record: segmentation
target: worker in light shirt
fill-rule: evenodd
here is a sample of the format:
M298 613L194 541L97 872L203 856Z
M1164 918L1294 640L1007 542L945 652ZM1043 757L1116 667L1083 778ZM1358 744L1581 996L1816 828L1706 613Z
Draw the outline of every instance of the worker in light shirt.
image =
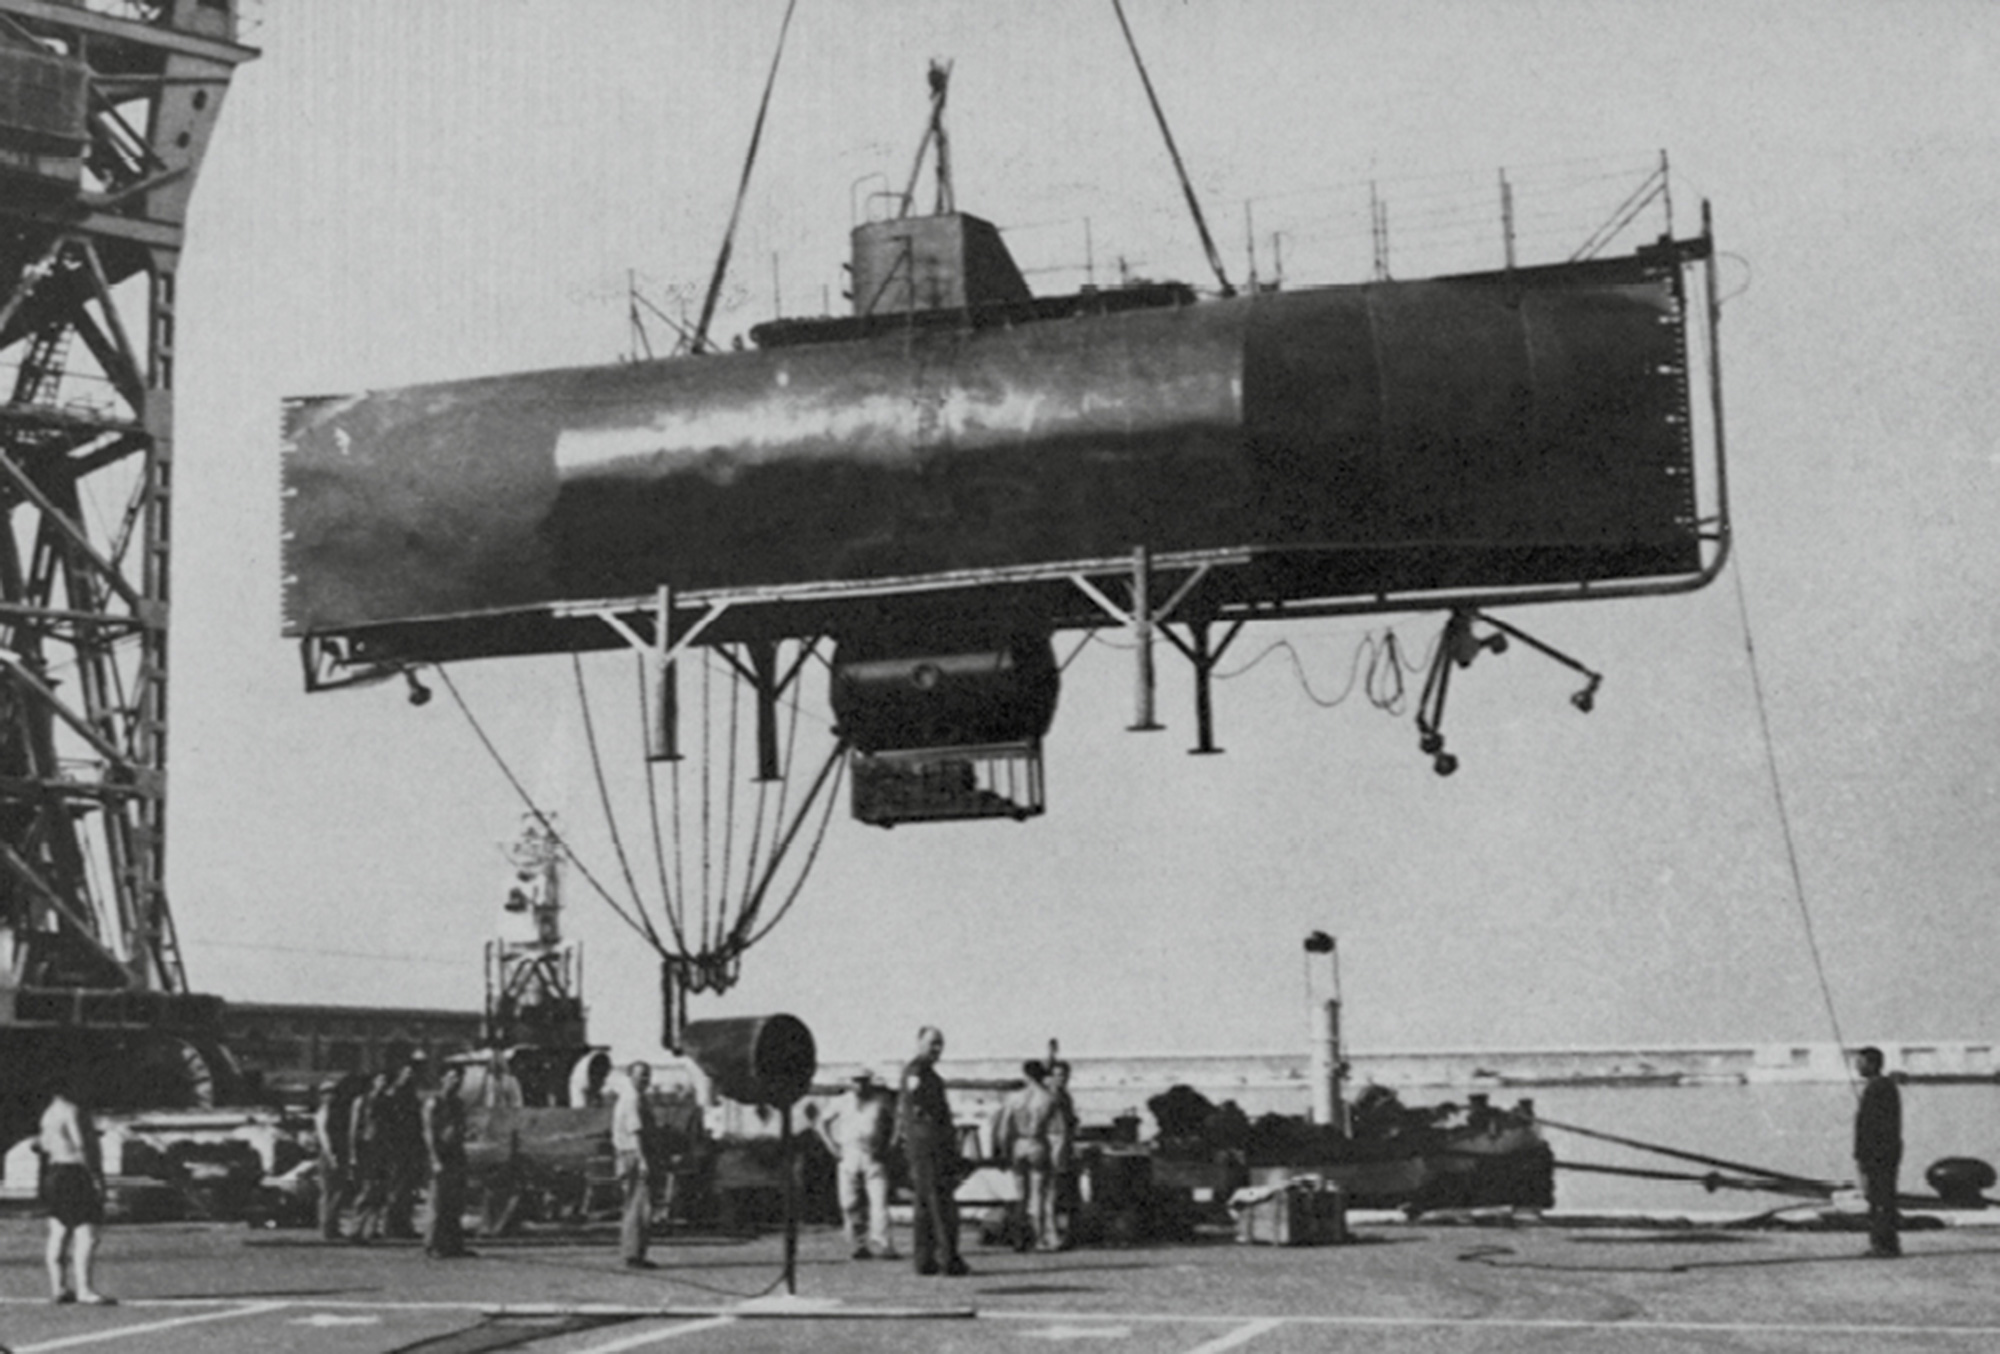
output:
M895 1093L878 1083L872 1069L862 1068L853 1075L851 1086L820 1124L821 1134L837 1158L837 1189L853 1259L897 1258L889 1233L888 1204L889 1181L888 1154L895 1127Z
M646 1099L651 1077L649 1065L636 1061L629 1065L624 1085L620 1089L612 1113L612 1142L623 1199L621 1222L621 1254L626 1267L638 1269L657 1268L646 1256L651 1226L651 1171L649 1159L653 1136L651 1119Z

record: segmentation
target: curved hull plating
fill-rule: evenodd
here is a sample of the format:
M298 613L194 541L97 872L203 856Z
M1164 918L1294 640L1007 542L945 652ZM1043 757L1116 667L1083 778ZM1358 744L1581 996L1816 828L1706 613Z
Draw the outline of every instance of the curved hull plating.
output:
M328 634L679 590L793 589L1104 561L1144 546L1158 556L1228 551L1256 564L1232 584L1245 601L1667 577L1698 572L1682 279L1691 244L1612 261L1424 282L1375 283L1013 324L1004 313L752 352L501 377L289 404L285 471L288 634ZM510 649L505 625L472 642L489 653Z

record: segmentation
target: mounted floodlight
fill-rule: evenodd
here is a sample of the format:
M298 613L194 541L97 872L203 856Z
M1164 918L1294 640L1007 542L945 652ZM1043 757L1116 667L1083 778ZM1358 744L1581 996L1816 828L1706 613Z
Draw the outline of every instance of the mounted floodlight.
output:
M689 1022L681 1032L681 1052L695 1061L721 1096L743 1103L784 1109L807 1094L817 1070L816 1043L807 1025L787 1013L768 1016L709 1020Z

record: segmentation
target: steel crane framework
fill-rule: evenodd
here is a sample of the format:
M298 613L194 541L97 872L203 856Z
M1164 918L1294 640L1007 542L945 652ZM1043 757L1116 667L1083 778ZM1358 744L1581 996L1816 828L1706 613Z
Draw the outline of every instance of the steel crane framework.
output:
M35 1055L10 1067L10 1093L34 1094L32 1066L86 1048L89 1031L141 1038L213 1025L221 1002L189 992L165 890L176 281L191 194L235 68L256 53L237 42L237 0L0 0L0 382L0 496L10 530L0 534L0 1049Z

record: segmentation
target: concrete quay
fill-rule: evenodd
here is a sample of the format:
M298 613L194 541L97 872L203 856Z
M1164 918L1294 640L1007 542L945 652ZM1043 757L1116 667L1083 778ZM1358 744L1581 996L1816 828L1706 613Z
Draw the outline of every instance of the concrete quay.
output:
M808 1229L799 1240L795 1295L784 1292L782 1237L672 1234L655 1241L656 1271L622 1267L611 1232L479 1242L473 1259L430 1261L415 1244L324 1244L308 1233L203 1223L112 1227L103 1246L99 1286L121 1299L116 1307L53 1306L45 1299L40 1219L0 1217L0 1347L14 1354L77 1349L115 1354L466 1354L511 1348L529 1354L617 1354L622 1351L1031 1351L1056 1345L1180 1354L1292 1354L1299 1351L1682 1350L1724 1347L1776 1351L1974 1350L2000 1347L2000 1233L1983 1226L1945 1226L1906 1234L1904 1259L1867 1260L1859 1232L1759 1230L1635 1219L1568 1225L1523 1218L1411 1223L1361 1220L1347 1244L1295 1248L1242 1245L1220 1235L1191 1242L1025 1255L968 1243L969 1278L919 1277L906 1260L855 1262L835 1229Z

